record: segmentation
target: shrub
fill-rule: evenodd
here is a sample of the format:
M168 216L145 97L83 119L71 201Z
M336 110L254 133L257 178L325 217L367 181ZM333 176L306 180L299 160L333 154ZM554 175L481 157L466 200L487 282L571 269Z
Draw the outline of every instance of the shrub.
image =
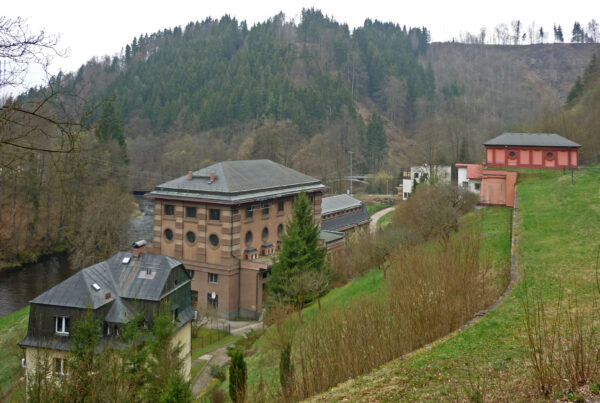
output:
M233 402L243 402L245 399L246 392L247 370L242 351L234 351L230 364L229 371L229 393L230 397Z
M226 377L226 373L225 366L213 365L211 365L210 368L209 372L212 377L219 380L220 381L225 381Z

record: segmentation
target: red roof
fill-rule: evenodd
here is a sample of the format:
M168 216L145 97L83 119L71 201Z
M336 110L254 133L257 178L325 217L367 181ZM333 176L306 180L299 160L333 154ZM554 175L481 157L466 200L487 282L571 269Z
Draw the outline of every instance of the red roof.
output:
M456 166L458 168L462 167L466 167L467 169L467 178L470 179L481 179L482 177L483 165L481 164L469 164L457 163Z

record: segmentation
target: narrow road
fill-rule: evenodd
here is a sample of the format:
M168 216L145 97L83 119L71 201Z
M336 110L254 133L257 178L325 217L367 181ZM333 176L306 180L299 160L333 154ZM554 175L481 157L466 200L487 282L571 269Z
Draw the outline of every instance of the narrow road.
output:
M369 227L370 233L374 233L377 231L378 227L377 225L379 220L384 216L389 213L395 210L396 206L391 206L393 207L386 208L377 212L371 216L371 220L372 220L369 225Z
M208 385L212 379L210 372L210 366L222 366L228 363L230 358L227 354L227 347L231 346L234 342L233 342L216 349L200 357L192 363L192 366L200 360L207 361L207 364L202 368L197 376L192 381L192 390L193 396L197 397ZM243 336L252 330L252 329L257 330L263 327L262 321L230 321L230 332L234 335Z

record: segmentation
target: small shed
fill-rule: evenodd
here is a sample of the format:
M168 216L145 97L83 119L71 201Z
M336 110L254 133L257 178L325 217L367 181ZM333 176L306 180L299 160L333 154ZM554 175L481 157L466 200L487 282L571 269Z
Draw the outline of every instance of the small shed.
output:
M487 167L531 168L552 169L563 169L578 168L578 150L581 145L554 133L504 133L499 136L484 143L486 150Z

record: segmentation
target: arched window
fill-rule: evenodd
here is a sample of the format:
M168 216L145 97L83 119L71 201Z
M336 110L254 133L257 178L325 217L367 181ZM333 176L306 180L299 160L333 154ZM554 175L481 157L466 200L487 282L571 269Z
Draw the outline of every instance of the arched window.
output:
M278 236L280 239L284 231L284 227L283 224L279 224L277 230Z
M219 244L219 237L215 234L211 234L209 237L209 241L210 243L213 247L217 247Z
M165 239L169 241L173 239L173 231L171 229L166 229L164 232Z
M265 243L268 240L269 232L267 227L265 227L262 232L262 239Z
M253 235L251 231L247 231L246 235L245 236L245 242L247 246L250 246L253 240Z

